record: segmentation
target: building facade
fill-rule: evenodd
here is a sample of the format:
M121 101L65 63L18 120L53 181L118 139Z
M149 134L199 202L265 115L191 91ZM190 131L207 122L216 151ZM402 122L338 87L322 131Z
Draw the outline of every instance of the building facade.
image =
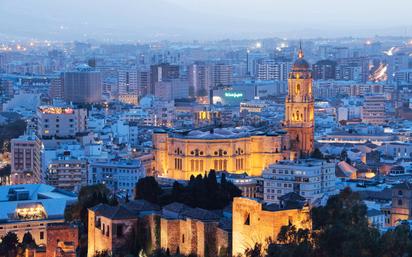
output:
M46 138L55 137L66 138L70 138L74 137L77 133L86 131L87 125L87 109L74 109L70 107L44 106L40 106L37 110L37 134L39 138Z
M412 219L412 184L408 182L402 182L404 183L397 184L392 187L392 203L390 211L390 226L396 226L400 221Z
M36 155L36 151L38 151L38 144L36 141L35 136L25 135L16 138L11 140L11 184L23 184L38 183L40 179L36 177L35 170L36 160L35 162Z
M296 226L296 228L311 229L310 213L309 208L305 206L301 208L270 208L273 206L265 206L254 200L246 198L234 198L232 209L232 250L233 256L243 256L246 249L254 247L257 242L263 244L263 248L265 248L268 239L276 240L281 228L290 224Z
M377 94L373 95L366 95L365 98L364 104L362 108L362 122L368 124L378 125L382 125L387 123L387 120L385 108L385 97L382 95Z
M116 193L123 193L124 195L133 196L135 192L135 185L139 179L146 176L146 172L144 167L139 160L110 160L106 161L99 161L90 163L88 170L88 184L90 185L102 183L106 185L110 190Z
M63 91L64 99L69 102L78 103L99 103L102 99L102 80L100 71L97 71L87 65L77 67L77 70L64 73L64 87Z
M282 131L275 133L270 132L266 133L243 132L236 129L224 128L226 129L215 129L208 131L195 130L185 133L168 132L161 130L157 131L153 134L154 156L154 171L160 176L176 179L189 180L191 176L203 175L213 169L217 171L226 171L230 173L242 174L246 172L249 176L260 176L262 172L268 165L277 161L291 158L291 153L289 150L289 139Z
M303 159L294 161L284 160L273 164L263 171L264 189L263 196L266 203L279 203L279 197L288 193L294 192L305 198L308 202L312 203L316 200L321 198L325 195L330 195L336 193L335 163L327 160L309 159Z
M47 185L55 186L56 188L63 189L69 191L78 192L82 186L87 186L87 161L73 158L62 158L60 159L52 160L48 167L46 178Z
M64 223L64 212L67 205L71 204L77 200L76 196L68 192L60 191L51 186L43 184L27 184L21 185L4 186L0 187L0 238L10 232L14 232L18 237L21 242L25 233L30 232L37 245L46 245L48 240L46 231L49 224Z

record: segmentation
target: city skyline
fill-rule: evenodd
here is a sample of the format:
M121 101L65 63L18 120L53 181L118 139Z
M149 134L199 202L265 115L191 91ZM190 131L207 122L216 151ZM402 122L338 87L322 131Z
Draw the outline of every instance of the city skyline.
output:
M0 22L5 25L0 31L0 39L9 39L22 40L26 39L53 40L80 40L95 39L103 41L149 41L166 40L175 41L235 39L260 38L270 37L291 38L338 37L349 36L358 37L389 36L402 36L407 37L411 35L412 25L404 22L412 3L405 0L397 0L385 3L368 0L358 3L354 0L334 2L332 6L329 1L323 0L288 2L261 0L252 2L244 0L214 1L158 0L147 2L126 0L116 1L62 1L56 2L48 0L34 1L25 0L17 2L4 0L0 5ZM48 15L37 15L44 12Z
M252 257L300 256L369 257L412 256L412 23L408 19L412 2L404 0L383 1L277 0L35 0L4 1L0 6L0 256L65 257Z

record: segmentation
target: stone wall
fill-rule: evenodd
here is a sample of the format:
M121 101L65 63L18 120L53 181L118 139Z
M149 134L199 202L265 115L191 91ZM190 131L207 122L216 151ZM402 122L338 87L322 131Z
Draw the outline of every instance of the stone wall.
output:
M233 235L232 246L233 255L235 256L244 254L245 250L252 247L257 243L265 244L268 239L276 240L278 234L282 226L288 225L290 223L294 225L298 228L311 228L309 208L274 211L267 211L262 209L262 204L254 200L245 198L235 198L233 203L232 230Z
M178 251L183 254L187 255L191 254L195 254L200 257L211 256L217 256L221 249L225 250L229 248L229 233L223 230L218 227L218 222L204 222L199 220L185 219L171 219L161 218L161 248L168 249L171 253L175 253Z
M79 235L78 228L73 225L65 224L53 225L49 224L47 228L47 234L46 255L49 256L75 257L76 250L78 246L78 241Z

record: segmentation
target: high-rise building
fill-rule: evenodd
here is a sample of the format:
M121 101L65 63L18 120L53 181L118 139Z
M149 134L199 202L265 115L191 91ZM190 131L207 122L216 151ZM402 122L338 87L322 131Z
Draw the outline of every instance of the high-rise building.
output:
M40 182L39 178L35 175L35 167L36 163L35 158L36 151L38 151L38 145L35 136L28 135L24 135L17 138L11 140L11 180L12 184L25 184L36 183Z
M273 164L263 171L264 189L264 201L268 203L279 203L279 197L292 192L296 193L303 197L308 201L312 203L316 200L321 198L326 195L331 195L336 193L335 163L327 160L307 159L303 159L293 161L283 160Z
M292 70L289 75L288 86L288 94L285 101L285 115L284 126L288 133L290 141L291 150L295 151L298 155L308 156L313 151L314 139L314 99L312 89L312 75L308 63L303 59L304 55L302 49L299 49L298 58L293 65Z
M221 63L217 63L212 66L212 71L211 69L212 75L212 86L214 87L224 85L222 86L231 85L232 81L232 69L233 69L232 65Z
M151 94L155 94L155 90L156 82L168 81L172 79L176 79L179 78L180 74L180 67L177 65L172 65L168 63L161 63L163 64L153 65L151 67L151 78L150 82L151 90L150 89Z
M312 67L313 80L334 80L336 77L336 63L335 61L327 60L323 60L316 62Z
M171 101L171 100L187 98L189 95L189 85L187 80L179 79L173 79L168 81L156 82L155 85L155 90L154 94L159 100L166 101Z
M365 96L364 104L362 108L362 122L368 124L381 125L386 123L386 119L387 119L386 115L385 106L385 99L384 95L380 94L373 94L369 95Z
M118 91L119 95L130 94L128 93L134 94L138 94L138 73L137 68L133 68L135 69L120 69L118 72Z
M286 81L288 78L288 74L290 70L292 64L288 61L278 61L275 59L262 59L256 62L256 79L259 80L267 80Z
M102 80L100 71L96 71L87 65L78 66L76 71L64 72L64 99L69 102L80 103L97 103L101 101L102 97Z
M150 70L148 69L139 68L137 77L138 93L139 96L145 96L150 93Z
M197 62L189 66L188 72L189 88L189 93L191 97L206 96L208 96L209 90L210 92L211 82L211 67L208 65L202 62Z
M50 84L50 88L49 93L50 98L55 98L60 99L64 98L64 78L65 77L61 76L51 80Z
M11 97L15 96L14 95L14 88L13 81L9 80L0 80L0 92L2 96Z

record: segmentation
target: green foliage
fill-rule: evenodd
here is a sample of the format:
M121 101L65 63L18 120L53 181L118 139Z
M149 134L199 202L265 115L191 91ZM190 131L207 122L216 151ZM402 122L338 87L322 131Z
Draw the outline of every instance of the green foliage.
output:
M19 242L18 238L16 234L12 232L9 232L1 238L0 249L0 256L4 256L9 257L16 256L19 246Z
M140 179L136 186L136 199L144 199L148 201L162 205L166 205L173 202L183 203L194 208L197 207L210 210L221 209L228 205L232 200L235 197L241 196L241 190L231 183L227 181L224 174L220 183L217 182L215 171L211 170L208 175L203 176L199 175L195 177L192 176L187 186L184 186L177 182L174 183L171 192L162 191L156 180L152 177L148 177Z
M317 148L316 148L311 155L312 158L321 159L325 158L324 157L324 156L321 151Z
M388 257L405 256L405 252L406 253L412 254L412 234L409 225L401 224L394 229L387 232L380 238L379 245L381 254L380 256L384 257Z
M14 121L13 121L4 125L0 125L0 152L10 152L11 145L10 144L10 140L14 138L16 138L23 134L26 128L27 123L23 120L19 119Z
M0 168L0 177L6 177L10 176L11 172L11 166L12 165L8 164L2 168Z
M162 190L153 176L149 176L139 179L139 180L136 185L135 195L135 199L143 199L148 201L152 203L159 203L159 197L162 193Z
M257 242L253 248L246 249L245 253L245 257L261 257L263 253L263 249L262 244L258 243Z
M22 246L25 248L35 248L37 246L35 241L30 232L26 232L23 237L22 242Z
M408 224L403 224L389 231L382 235L372 226L368 222L366 214L366 207L357 194L348 189L346 189L339 194L330 198L326 206L314 208L311 213L313 225L313 230L299 229L292 225L282 227L279 233L276 241L269 243L266 254L262 253L258 255L259 250L257 246L252 249L248 249L245 254L247 256L260 256L273 257L277 256L292 257L327 257L331 256L338 257L382 257L411 256L412 250L412 233Z
M68 207L65 212L65 216L66 220L71 221L79 221L86 222L83 224L87 225L87 209L95 206L100 203L104 203L109 204L109 191L104 184L97 184L97 185L93 185L82 187L80 190L77 203Z

